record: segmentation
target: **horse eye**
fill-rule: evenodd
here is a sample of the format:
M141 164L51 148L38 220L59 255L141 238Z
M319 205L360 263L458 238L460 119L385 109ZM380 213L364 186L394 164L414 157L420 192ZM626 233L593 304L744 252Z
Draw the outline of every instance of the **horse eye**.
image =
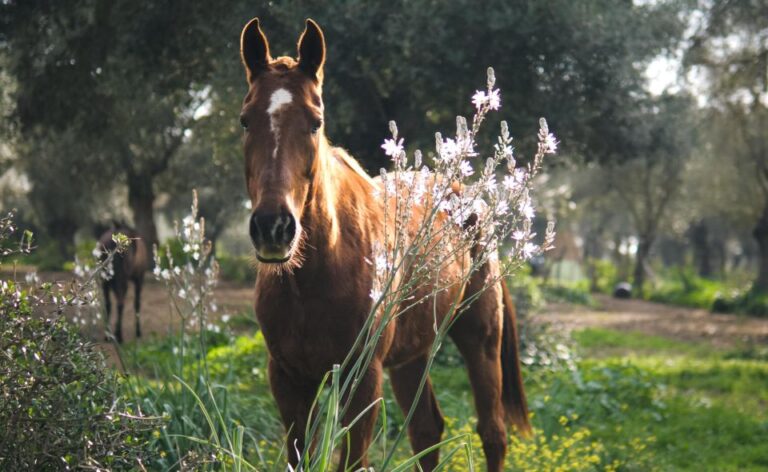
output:
M243 129L246 130L247 130L248 126L248 124L245 116L240 116L240 123Z
M311 131L313 135L318 133L322 125L322 120L318 120L313 123L311 130Z

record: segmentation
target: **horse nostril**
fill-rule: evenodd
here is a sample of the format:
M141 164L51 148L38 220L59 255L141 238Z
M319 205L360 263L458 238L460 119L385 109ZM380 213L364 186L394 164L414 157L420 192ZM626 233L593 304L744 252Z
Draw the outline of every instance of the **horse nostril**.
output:
M294 238L296 231L296 223L294 217L289 213L273 214L269 214L257 212L253 214L250 221L249 230L252 241L256 245L265 244L271 246L283 247L291 244Z
M258 221L259 220L258 215L254 213L251 217L249 223L249 233L252 241L254 245L259 245L262 239L262 233L261 233Z

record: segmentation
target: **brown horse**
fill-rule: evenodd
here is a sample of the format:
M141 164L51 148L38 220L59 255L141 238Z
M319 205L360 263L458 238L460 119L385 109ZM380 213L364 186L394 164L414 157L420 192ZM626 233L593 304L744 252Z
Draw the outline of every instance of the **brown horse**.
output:
M255 310L269 350L269 375L271 388L289 435L290 449L305 450L304 435L315 394L324 375L345 358L364 325L371 307L372 268L365 260L371 253L372 241L381 239L384 223L384 203L373 196L377 185L344 150L330 145L324 134L322 89L325 48L324 36L316 23L309 19L298 43L298 60L286 56L273 59L257 18L247 24L241 33L241 53L249 86L241 111L241 124L245 128L244 143L246 183L252 207L250 234L260 266L255 289ZM465 359L474 392L478 424L489 471L501 471L507 444L507 422L513 422L519 431L529 431L527 409L520 372L514 307L506 288L498 282L475 300L449 331ZM454 286L389 323L384 330L375 355L351 400L351 406L342 421L347 424L382 395L382 370L387 367L397 401L406 412L416 400L418 404L407 430L415 453L440 442L444 424L431 384L428 380L420 398L414 398L435 336L433 310L442 317L451 316L452 300L476 294L496 268L487 263L463 286ZM366 452L370 442L377 412L375 408L352 427L338 469L367 466ZM438 462L437 450L420 459L422 470L432 470ZM456 279L461 272L458 262L446 267L440 275ZM295 465L298 458L292 453L288 460Z
M129 237L132 241L127 251L121 254L115 254L111 264L111 277L103 281L102 285L105 304L105 322L108 332L112 332L118 343L123 343L122 324L124 305L129 281L133 281L134 287L135 331L136 339L141 337L140 317L141 293L145 273L149 266L149 256L146 245L135 230L121 225L117 225L102 234L99 240L98 246L102 252L102 258L107 257L107 253L115 250L116 244L112 239L113 234L121 233ZM111 306L110 291L115 293L117 305L117 319L114 332L110 328Z

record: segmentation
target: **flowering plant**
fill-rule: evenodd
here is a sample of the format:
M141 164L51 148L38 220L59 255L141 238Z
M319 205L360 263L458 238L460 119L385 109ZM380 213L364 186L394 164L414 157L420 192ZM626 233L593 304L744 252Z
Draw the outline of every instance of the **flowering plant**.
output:
M551 248L554 237L554 224L549 222L542 243L535 242L536 234L531 230L535 212L530 193L533 180L540 171L545 155L556 152L558 143L544 119L540 120L537 151L529 163L521 166L515 158L507 123L503 121L492 155L481 161L476 138L488 113L501 108L501 93L495 86L494 69L488 68L487 90L476 92L471 99L476 111L469 125L465 117L457 117L456 136L445 138L438 132L435 137L436 144L431 167L424 164L422 151L416 150L410 160L394 122L390 123L391 138L386 139L381 147L392 160L392 171L381 170L381 186L375 190L377 197L391 203L385 207L385 233L382 241L374 241L371 262L376 272L370 297L379 302L392 281L408 273L410 277L432 277L437 269L462 252L472 250L472 262L466 267L468 276L487 262L499 263L498 278L508 275L523 262ZM511 239L503 258L499 258L499 246ZM446 288L437 284L435 292Z
M198 216L198 204L197 193L194 191L191 213L182 220L181 229L176 222L175 233L185 255L184 260L175 260L169 245L162 254L155 248L154 252L155 266L153 273L156 279L164 283L175 311L181 318L185 328L191 328L217 330L219 326L208 322L208 316L218 310L212 293L218 280L218 265L212 253L212 243L205 238L205 220Z

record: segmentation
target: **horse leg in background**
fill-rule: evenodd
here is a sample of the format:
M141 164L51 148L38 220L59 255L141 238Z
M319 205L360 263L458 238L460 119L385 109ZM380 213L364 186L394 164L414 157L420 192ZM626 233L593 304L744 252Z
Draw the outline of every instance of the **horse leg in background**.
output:
M287 432L287 454L289 464L296 470L300 470L297 465L300 455L304 452L305 444L305 432L310 413L311 407L316 395L318 386L310 382L299 384L275 362L270 355L268 367L269 383L284 425Z
M379 408L379 400L382 396L382 380L383 376L381 362L377 359L372 359L367 371L362 375L342 421L345 426L350 425L363 411L367 411L351 428L344 442L338 469L341 472L348 470L357 470L368 467L367 454Z
M123 340L122 331L122 324L124 308L124 304L128 289L127 285L127 281L121 280L115 280L114 288L117 302L117 317L114 335L118 343L122 344Z
M109 335L107 334L111 332L110 320L111 316L111 304L110 289L111 285L109 280L102 281L102 286L104 298L105 316L104 321L106 333L105 334L105 340L109 341Z
M503 312L501 306L501 284L497 283L495 287L490 287L479 296L457 320L449 333L460 351L465 361L473 391L478 420L477 431L481 438L486 458L488 472L502 472L504 459L506 454L507 434L504 406L502 400L503 385L501 359L501 349ZM475 295L485 282L485 275L482 270L471 279L465 296Z
M134 280L134 286L135 290L134 295L135 326L135 330L136 338L141 338L140 316L141 302L141 296L143 281L143 276L141 277L136 277Z
M408 426L408 432L414 455L440 442L444 428L444 421L431 384L431 381L428 376L411 420ZM422 356L406 364L390 369L390 378L395 397L405 417L411 408L427 364L427 359ZM439 461L439 450L435 450L418 460L422 471L431 472L437 465Z

